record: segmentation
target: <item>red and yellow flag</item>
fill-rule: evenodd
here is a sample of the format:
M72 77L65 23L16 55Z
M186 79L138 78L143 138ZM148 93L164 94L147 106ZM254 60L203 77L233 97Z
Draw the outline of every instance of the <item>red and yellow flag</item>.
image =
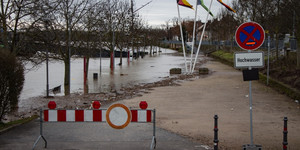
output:
M235 13L236 11L229 6L222 2L222 0L217 0L217 1L227 8L229 10Z
M178 5L179 5L193 9L194 9L192 5L190 4L185 0L177 0Z

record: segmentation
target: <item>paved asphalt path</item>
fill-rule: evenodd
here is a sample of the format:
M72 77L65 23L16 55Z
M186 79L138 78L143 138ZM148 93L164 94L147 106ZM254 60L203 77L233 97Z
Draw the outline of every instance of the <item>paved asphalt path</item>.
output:
M131 123L124 129L120 130L112 129L107 123L44 123L43 128L44 136L48 143L47 149L62 149L73 150L82 149L121 150L146 150L150 148L153 132L153 128L152 123L148 124L142 123ZM0 150L25 150L32 149L34 142L39 136L39 121L35 120L26 124L21 125L0 134ZM204 150L207 149L198 143L195 143L181 136L169 132L163 129L157 128L156 131L157 142L156 147L157 150ZM44 143L41 139L37 145L36 149L44 149Z

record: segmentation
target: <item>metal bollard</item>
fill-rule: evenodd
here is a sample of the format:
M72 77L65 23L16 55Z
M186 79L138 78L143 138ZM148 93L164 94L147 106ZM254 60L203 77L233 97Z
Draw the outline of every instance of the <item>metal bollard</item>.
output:
M288 132L287 129L287 124L288 118L286 117L284 117L284 122L283 137L283 150L287 150L287 144L288 146L287 137Z
M93 79L96 80L98 79L98 73L93 73Z
M218 136L218 115L215 115L214 118L214 125L215 123L214 128L214 150L218 150L218 141L219 143Z

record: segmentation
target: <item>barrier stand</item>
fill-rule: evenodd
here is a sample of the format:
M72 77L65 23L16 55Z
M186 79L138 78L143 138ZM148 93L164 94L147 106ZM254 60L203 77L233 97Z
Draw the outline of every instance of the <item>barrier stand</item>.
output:
M283 138L283 150L287 150L288 141L287 140L287 135L288 133L287 128L287 124L288 118L286 117L284 117L284 123Z
M214 118L214 150L218 150L218 141L219 143L218 136L218 115L215 115Z
M34 150L35 147L41 138L44 140L45 144L45 148L47 148L47 140L44 138L43 133L43 129L42 131L43 127L43 120L42 116L43 112L42 114L42 108L40 111L40 134L36 141L35 142L32 149Z
M156 129L156 119L155 121L156 115L155 117L156 113L155 109L151 112L153 112L153 136L150 148L152 150L156 148L156 131L155 133Z
M122 129L126 127L130 122L137 123L153 123L153 135L150 147L150 150L156 149L156 113L155 109L151 110L152 109L147 109L148 104L144 100L140 104L140 109L133 109L129 110L125 105L121 104L115 104L111 105L108 109L100 109L101 104L97 101L93 102L93 109L83 110L75 109L77 110L67 110L55 109L57 104L53 101L50 101L48 105L49 109L40 110L40 135L34 143L32 149L34 149L42 137L45 143L45 148L47 148L47 141L43 135L43 122L97 122L101 123L106 122L113 128L118 129ZM127 117L126 123L122 123L118 122L118 118L119 119L125 115L118 116L121 109L127 110L126 111L125 117ZM114 112L117 111L117 113ZM153 113L153 118L152 116Z
M152 150L156 148L156 132L155 134L156 128L156 122L155 117L156 119L155 109L153 110L151 110L153 114L153 122L152 120L153 126L153 134L152 141L150 146L150 150ZM139 105L142 110L143 110L147 109L148 105L146 101L141 101Z

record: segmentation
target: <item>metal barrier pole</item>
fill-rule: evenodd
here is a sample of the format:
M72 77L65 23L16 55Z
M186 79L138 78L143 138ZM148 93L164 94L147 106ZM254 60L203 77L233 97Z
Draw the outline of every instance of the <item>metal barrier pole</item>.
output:
M155 121L156 115L156 111L154 108L153 113L153 136L150 148L150 150L156 149L156 119Z
M43 126L42 128L43 123L43 119L42 114L43 116L42 108L40 111L40 134L36 141L35 142L33 146L32 150L34 150L34 149L39 141L41 137L44 141L45 143L45 148L47 148L47 142L43 135L43 129L42 131Z
M215 115L214 118L214 150L218 150L218 141L219 143L218 136L218 115Z
M284 123L283 138L283 150L287 150L288 141L287 140L287 135L288 133L287 128L287 124L288 118L286 117L284 117Z

